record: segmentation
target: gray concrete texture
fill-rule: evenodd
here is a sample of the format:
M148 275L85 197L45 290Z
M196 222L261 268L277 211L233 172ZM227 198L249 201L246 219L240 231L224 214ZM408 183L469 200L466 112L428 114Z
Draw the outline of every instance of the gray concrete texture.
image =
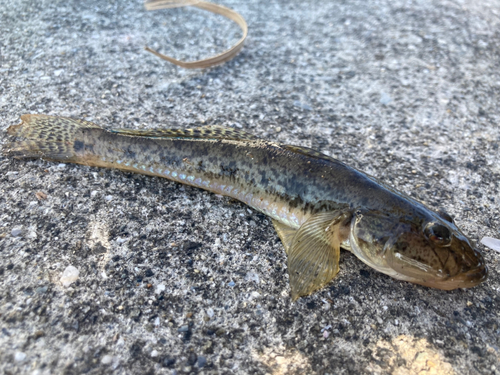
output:
M305 374L499 374L500 295L499 254L478 244L490 267L490 279L478 287L447 292L401 282L370 269L348 252L342 252L340 273L334 282L315 294L291 303L284 250L268 218L235 201L161 179L116 171L40 161L16 161L1 156L0 163L0 371L5 374ZM0 0L0 142L7 140L4 130L27 112L83 118L108 127L145 128L198 126L212 124L236 127L279 142L312 147L363 170L435 208L443 207L475 242L486 236L500 238L500 178L500 1L425 1L378 0L364 1L222 1L245 16L250 32L244 51L224 66L190 72L169 64L143 51L144 44L176 57L192 60L221 52L239 39L241 30L232 21L192 8L146 12L140 1ZM79 270L79 279L66 288L59 279L69 265Z

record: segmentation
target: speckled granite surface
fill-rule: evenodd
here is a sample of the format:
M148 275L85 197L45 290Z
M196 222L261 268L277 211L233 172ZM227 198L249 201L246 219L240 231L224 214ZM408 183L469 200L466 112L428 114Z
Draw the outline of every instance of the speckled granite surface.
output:
M340 275L325 290L291 304L284 251L268 219L234 201L160 179L112 171L38 161L13 161L0 156L0 369L4 374L180 374L184 373L243 374L490 374L499 373L499 254L480 246L490 267L490 280L475 289L445 292L400 282L369 269L347 251L342 253ZM137 128L184 127L208 124L232 125L281 142L313 147L367 172L433 206L445 208L473 240L500 236L500 128L500 3L496 1L330 1L319 5L313 1L223 1L246 18L250 31L245 48L236 59L220 67L202 71L184 71L142 51L145 43L175 57L197 59L221 51L239 39L239 28L223 18L193 9L176 9L146 14L140 1L0 1L0 141L6 141L4 130L26 112L87 118L104 126ZM70 265L79 270L79 280L67 287L61 285L61 274Z

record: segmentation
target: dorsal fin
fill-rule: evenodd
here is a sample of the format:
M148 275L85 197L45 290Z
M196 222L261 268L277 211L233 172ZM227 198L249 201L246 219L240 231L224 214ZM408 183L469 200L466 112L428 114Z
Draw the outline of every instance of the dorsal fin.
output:
M108 131L119 134L138 137L159 138L176 138L199 139L214 139L237 140L256 140L259 138L242 130L215 125L210 125L201 127L189 129L166 129L144 130L120 129L111 129Z
M286 149L295 153L301 154L309 157L313 157L319 159L334 161L338 161L333 158L320 152L310 148L301 146L289 145L282 145L281 147L285 148Z

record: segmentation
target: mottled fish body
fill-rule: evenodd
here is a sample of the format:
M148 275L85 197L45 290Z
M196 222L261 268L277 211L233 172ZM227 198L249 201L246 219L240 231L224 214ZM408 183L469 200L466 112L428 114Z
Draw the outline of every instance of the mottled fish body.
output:
M6 146L6 153L16 158L39 157L49 160L118 169L165 178L235 198L271 217L287 252L289 272L293 299L306 295L328 283L338 272L339 250L341 246L351 251L369 266L396 278L443 289L451 289L476 285L486 278L487 270L481 255L455 225L449 215L434 212L422 204L382 184L375 179L339 161L307 148L279 144L258 139L251 134L233 129L213 126L184 130L164 130L140 131L121 129L106 130L90 122L42 115L23 115L21 124L9 127L8 134L27 139Z

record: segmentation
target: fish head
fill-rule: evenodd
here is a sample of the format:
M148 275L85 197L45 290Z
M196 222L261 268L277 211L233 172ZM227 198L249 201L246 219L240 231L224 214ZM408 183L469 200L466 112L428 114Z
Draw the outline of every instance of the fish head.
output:
M449 215L442 213L430 213L400 216L376 211L363 212L359 210L351 221L350 241L351 249L359 258L372 267L395 278L430 287L446 290L472 287L486 280L488 271L482 254L474 248L468 238L458 229Z

